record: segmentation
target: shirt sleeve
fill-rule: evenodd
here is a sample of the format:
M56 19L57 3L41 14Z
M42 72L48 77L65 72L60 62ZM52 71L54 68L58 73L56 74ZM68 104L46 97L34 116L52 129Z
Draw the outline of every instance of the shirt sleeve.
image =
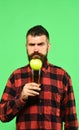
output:
M74 93L72 85L72 82L70 77L66 72L65 75L63 77L63 88L64 90L63 97L61 105L61 111L62 119L64 123L64 126L65 130L78 130L78 123L76 111L76 105L75 100Z
M22 101L21 96L20 98L21 89L19 89L20 90L18 94L18 90L18 89L19 88L15 87L15 77L13 73L8 80L8 81L6 85L5 89L3 93L2 98L0 102L0 120L3 122L7 122L13 119L18 113L19 111L20 113L20 110L24 107L25 103L26 102ZM22 86L21 87L22 89Z

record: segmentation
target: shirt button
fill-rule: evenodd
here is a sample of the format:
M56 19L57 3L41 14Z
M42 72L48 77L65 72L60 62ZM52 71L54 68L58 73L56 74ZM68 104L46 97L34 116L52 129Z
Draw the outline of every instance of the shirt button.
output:
M41 111L40 114L41 115L42 115Z
M40 100L40 104L42 101L43 100Z
M42 129L42 126L40 124L40 129Z

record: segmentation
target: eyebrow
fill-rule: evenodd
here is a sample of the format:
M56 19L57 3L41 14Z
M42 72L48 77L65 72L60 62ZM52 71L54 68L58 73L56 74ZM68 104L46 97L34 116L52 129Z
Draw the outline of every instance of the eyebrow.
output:
M40 43L38 43L37 44L38 46L46 44L43 42ZM35 43L28 43L28 45L33 46L37 43Z

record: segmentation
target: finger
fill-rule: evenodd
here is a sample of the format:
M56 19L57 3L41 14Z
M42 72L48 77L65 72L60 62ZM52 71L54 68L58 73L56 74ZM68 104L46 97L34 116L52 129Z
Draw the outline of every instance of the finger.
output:
M39 92L37 91L33 91L32 89L31 94L35 95L39 95Z
M31 87L32 86L40 87L40 84L38 84L34 82L30 83Z
M27 96L32 96L39 95L39 92L37 91L32 90L28 90L27 94L29 95Z
M40 86L39 88L34 86L35 87L31 87L31 90L40 91L41 90Z

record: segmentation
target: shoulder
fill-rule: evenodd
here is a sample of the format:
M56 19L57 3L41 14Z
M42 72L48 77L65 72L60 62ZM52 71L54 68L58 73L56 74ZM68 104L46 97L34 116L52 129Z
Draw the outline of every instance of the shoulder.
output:
M49 63L49 66L51 71L50 72L55 74L64 76L70 78L70 76L68 72L63 68L59 66Z
M29 66L30 65L27 65L16 69L10 74L9 78L14 78L19 77L24 74L28 73L30 71Z
M58 82L59 81L63 83L63 85L66 85L64 86L68 85L72 86L72 81L71 77L67 71L61 67L51 64L49 64L51 77L53 78L54 76L54 80L55 78Z
M12 72L15 74L19 73L23 73L27 71L29 67L27 64L26 66L25 66L18 68Z

